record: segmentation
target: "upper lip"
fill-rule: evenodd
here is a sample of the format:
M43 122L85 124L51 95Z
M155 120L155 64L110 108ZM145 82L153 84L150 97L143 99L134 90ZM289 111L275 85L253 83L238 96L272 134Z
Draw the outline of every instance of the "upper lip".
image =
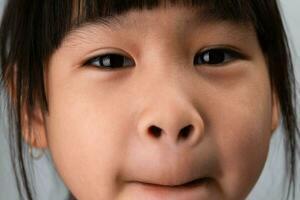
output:
M188 173L177 173L177 175L173 175L161 173L156 173L154 172L152 177L151 175L145 176L147 175L141 176L131 176L131 179L124 179L129 183L138 183L147 184L155 186L166 186L170 187L183 186L188 184L192 184L197 183L206 179L206 180L212 178L206 175L208 174L201 174L200 176L198 172L198 174Z
M210 178L206 177L202 177L204 178L199 178L183 182L179 182L175 184L173 183L164 183L150 182L146 182L134 181L142 184L154 185L153 186L170 187L175 187L186 186L193 185L199 183L204 180L208 180Z
M126 183L127 182L143 183L160 186L167 186L171 187L184 185L201 180L207 177L212 177L206 172L202 171L201 170L199 174L199 168L193 167L189 165L182 164L182 166L173 168L166 165L161 165L155 169L153 168L156 166L150 166L145 167L142 171L141 169L135 171L135 173L132 172L127 174L131 178L129 179L125 176Z

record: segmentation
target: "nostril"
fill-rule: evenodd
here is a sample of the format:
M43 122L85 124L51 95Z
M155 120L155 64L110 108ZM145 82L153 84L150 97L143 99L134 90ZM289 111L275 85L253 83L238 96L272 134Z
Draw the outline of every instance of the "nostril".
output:
M151 126L150 128L149 126L149 130L150 134L154 135L156 137L160 137L161 135L161 131L163 131L159 128L155 126Z
M187 139L185 138L189 137L190 134L193 130L193 126L191 125L187 125L189 126L184 127L180 132L179 138L180 137L184 139Z

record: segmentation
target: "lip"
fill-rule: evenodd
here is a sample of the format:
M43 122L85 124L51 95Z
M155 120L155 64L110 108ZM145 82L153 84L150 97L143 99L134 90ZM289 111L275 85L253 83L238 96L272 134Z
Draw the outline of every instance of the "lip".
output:
M144 182L134 181L129 182L135 189L136 190L144 197L144 196L151 197L150 199L159 199L170 200L168 199L177 200L189 200L206 199L207 191L207 186L212 179L208 177L204 177L202 178L197 179L178 185L163 185Z
M205 177L201 178L195 179L194 180L186 182L182 184L169 185L163 184L159 184L143 182L136 181L136 182L146 186L156 187L165 188L173 188L180 189L196 187L205 184L203 183L207 183L210 179L209 177Z

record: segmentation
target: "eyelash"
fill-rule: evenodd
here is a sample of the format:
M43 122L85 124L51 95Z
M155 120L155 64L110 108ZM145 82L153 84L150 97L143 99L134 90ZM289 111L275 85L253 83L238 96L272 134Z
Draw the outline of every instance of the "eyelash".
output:
M121 62L124 64L125 62L125 67L127 67L135 65L134 61L132 61L132 59L124 55L115 53L106 53L108 54L99 55L90 59L83 64L85 65L98 67L96 68L102 68L108 70L113 70L121 68L125 68L119 66L120 62L120 60L117 61L117 67L112 67L100 66L100 67L95 64L95 62L96 62L101 65L112 65L116 64L115 59L110 59L113 58L121 58Z
M242 54L234 50L227 48L213 48L215 49L210 49L197 53L194 59L194 65L206 65L219 66L224 65L235 60L239 59L243 59L244 57ZM217 59L214 61L210 61L207 59L215 59L213 58ZM197 64L196 61L201 62L203 62L201 64ZM196 59L197 57L201 59Z
M219 66L224 65L237 59L239 59L243 58L243 55L234 50L227 48L213 48L215 49L210 49L200 52L195 55L194 61L194 65L202 65ZM84 66L95 66L96 68L100 68L106 70L113 70L134 66L135 64L134 60L124 55L115 53L106 53L108 54L99 55L90 59L84 63ZM216 59L214 60L209 61L211 60L210 59ZM123 64L124 66L119 66ZM109 65L110 66L105 66L105 65ZM196 62L200 62L200 64L198 63Z

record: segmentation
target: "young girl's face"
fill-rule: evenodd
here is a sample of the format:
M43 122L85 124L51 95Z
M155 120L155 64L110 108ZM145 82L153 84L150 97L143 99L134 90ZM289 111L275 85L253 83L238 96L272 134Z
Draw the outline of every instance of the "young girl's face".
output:
M244 199L258 179L266 159L270 138L278 123L278 105L276 95L271 93L271 88L266 61L261 50L253 27L249 24L241 24L215 19L203 9L199 12L187 7L175 6L141 11L133 10L105 24L92 23L70 32L50 60L45 82L49 107L49 111L42 126L36 128L44 134L56 168L66 185L79 200L137 200L141 199L154 200L183 200ZM199 180L191 184L184 184L195 180ZM105 70L112 66L113 70Z

